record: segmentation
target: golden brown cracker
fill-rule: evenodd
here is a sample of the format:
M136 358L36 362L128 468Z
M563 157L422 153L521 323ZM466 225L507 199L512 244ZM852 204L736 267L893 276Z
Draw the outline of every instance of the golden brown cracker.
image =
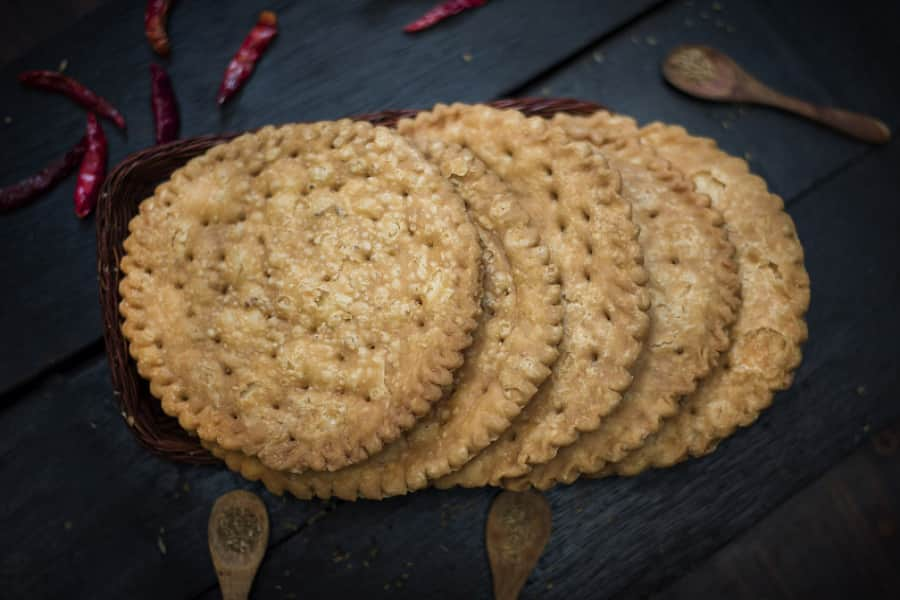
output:
M714 450L718 442L732 433L737 427L751 424L761 411L770 405L775 391L787 388L801 359L801 346L808 336L804 316L809 304L809 279L803 263L803 251L794 226L779 197L769 192L764 180L750 172L747 163L720 150L713 140L691 136L681 127L655 123L641 129L641 138L687 176L697 190L709 196L713 206L723 214L728 235L735 248L741 282L742 302L732 332L733 343L720 364L682 404L681 410L641 447L605 470L605 474L633 475L649 467L670 466L690 456L701 456Z
M165 411L204 440L253 455L272 468L331 470L364 459L413 425L417 417L427 413L462 362L462 350L469 345L478 310L480 245L461 200L447 181L408 141L389 129L347 121L268 127L215 147L178 170L145 201L130 225L121 267L126 274L121 284L123 329L140 372Z
M638 127L632 119L602 111L586 118L560 114L553 119L571 138L590 141L597 146L622 178L622 196L632 204L633 218L641 230L639 238L649 279L647 286L651 296L650 331L634 370L635 378L618 408L603 421L596 431L583 434L574 444L561 449L554 459L521 478L503 483L506 488L518 489L533 486L544 490L559 482L570 483L583 473L594 473L621 458L659 428L663 420L675 414L680 398L696 389L697 382L711 370L730 343L727 329L734 320L739 303L739 285L733 247L726 236L721 215L710 207L710 198L694 192L689 182L638 138Z
M550 377L510 427L500 438L457 472L434 482L440 487L497 484L504 478L524 475L535 465L551 459L559 448L573 443L580 433L598 428L601 419L619 403L623 391L632 383L630 370L638 356L647 327L648 296L642 285L646 281L637 240L638 231L630 219L630 205L619 196L620 179L591 144L569 140L562 129L539 118L528 118L516 111L458 104L451 106L440 105L398 125L399 130L421 144L433 140L463 145L480 158L512 188L537 226L560 272L564 305L564 333L559 356Z
M351 500L361 497L377 499L421 489L431 480L458 469L505 430L549 374L562 332L562 310L557 272L550 262L548 248L540 243L539 234L510 190L469 151L435 142L420 149L448 177L467 204L471 217L480 229L483 245L484 289L482 317L457 378L455 389L402 437L364 461L330 473L312 472L291 474L266 468L255 458L207 445L234 470L253 480L261 479L269 490L280 495L286 490L300 498L335 496Z

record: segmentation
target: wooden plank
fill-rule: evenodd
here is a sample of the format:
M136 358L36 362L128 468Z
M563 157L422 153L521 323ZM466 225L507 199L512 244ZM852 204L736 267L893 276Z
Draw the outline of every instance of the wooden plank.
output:
M873 14L851 17L844 15L846 5L803 2L777 3L778 11L767 2L720 2L714 11L709 2L673 2L613 37L597 45L559 71L537 81L521 91L526 95L570 96L596 101L638 119L642 123L658 120L681 124L693 133L716 138L725 149L739 156L748 156L753 167L779 193L790 198L867 151L868 147L809 122L768 108L697 101L668 86L661 77L659 65L669 50L682 43L704 43L723 49L764 81L795 95L881 116L896 128L900 121L896 107L900 89L889 67L873 71L871 56L900 56L900 44L885 24L900 16L900 4L874 4L868 11L886 13L876 19ZM847 83L848 74L860 72L870 75L865 85ZM850 35L838 25L845 22L853 23ZM798 35L799 22L802 18L804 35ZM811 51L818 44L827 51Z
M179 100L185 136L258 127L268 123L329 118L392 107L427 106L439 100L486 100L531 78L652 5L659 0L628 2L577 0L552 4L536 0L494 3L415 37L403 33L401 27L433 4L432 0L374 3L367 0L320 3L251 1L224 3L178 3L169 24L174 53L169 68ZM127 154L152 143L148 65L153 60L142 33L142 2L108 4L60 36L0 71L0 116L13 118L0 137L0 164L4 165L3 183L20 179L65 151L82 134L84 117L80 109L56 97L19 88L14 74L24 68L55 68L64 57L69 63L69 72L118 105L130 123L127 136L107 127L113 164ZM17 292L0 297L0 333L18 342L0 347L0 393L97 339L100 335L92 221L78 222L71 214L71 180L29 208L0 217L0 255L16 258L0 262L0 279ZM224 68L262 8L274 8L279 14L281 32L250 83L223 111L213 101Z
M900 446L900 422L889 427L868 438L866 444L819 479L701 564L689 574L661 592L657 597L673 600L726 597L736 600L792 598L842 599L851 598L900 598L900 534L900 462L896 459ZM784 543L787 539L803 543Z
M0 479L15 482L0 501L0 582L12 597L76 596L127 597L215 596L204 540L205 518L215 496L235 486L258 490L268 503L275 534L256 589L259 598L335 596L487 598L491 589L481 535L492 490L429 491L383 502L321 504L276 499L222 469L179 466L158 460L134 443L113 402L104 360L95 361L87 368L54 378L0 413ZM549 493L554 511L554 534L526 590L526 597L578 597L587 589L597 596L637 595L653 591L747 528L860 442L866 431L900 417L900 406L891 401L900 382L894 341L900 333L900 320L885 299L900 295L900 280L887 268L900 251L900 206L880 200L897 187L894 176L885 176L900 158L900 147L893 146L876 153L794 204L792 211L807 246L807 264L812 277L813 303L809 319L812 338L795 384L754 426L729 439L710 457L635 478L581 482ZM161 534L167 550L163 556L156 543Z
M793 212L803 239L822 242L808 244L807 264L813 281L813 307L809 317L812 340L806 349L807 357L791 390L778 395L774 408L764 413L757 424L723 443L713 456L632 479L586 481L549 493L554 512L554 534L525 591L525 597L577 597L588 589L598 597L646 595L656 589L751 525L857 445L867 431L900 417L900 406L890 401L900 383L893 343L900 324L893 308L878 300L900 294L900 280L879 267L859 268L860 264L887 265L900 251L900 242L893 233L900 227L900 207L888 207L878 199L897 186L894 178L883 176L900 157L900 147L879 152L795 204ZM393 501L403 506L386 530L382 504L369 502L342 505L315 529L273 548L260 574L260 597L277 597L282 590L322 589L381 598L396 594L395 571L354 569L348 578L343 564L328 565L327 556L338 547L364 553L364 541L354 539L355 531L377 531L380 544L399 554L398 561L415 563L400 596L488 597L489 579L481 536L491 491L455 491L446 504L463 515L449 529L436 529L431 494ZM303 575L315 571L315 584ZM845 200L854 193L857 205ZM277 576L287 569L294 575ZM448 578L448 563L455 567Z

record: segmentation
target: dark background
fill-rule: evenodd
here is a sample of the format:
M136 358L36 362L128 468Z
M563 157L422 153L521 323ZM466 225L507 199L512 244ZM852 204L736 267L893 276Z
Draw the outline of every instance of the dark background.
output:
M896 130L900 122L899 2L697 1L498 0L415 37L400 30L435 0L177 2L170 23L174 55L165 62L174 80L185 136L394 108L427 107L437 101L474 101L525 95L570 96L596 101L646 122L657 119L681 123L694 133L711 136L767 179L796 221L812 282L809 342L794 385L750 428L729 439L710 457L626 480L586 481L548 493L554 512L554 535L524 591L523 597L900 598L900 404L897 400L899 319L897 315L900 152L896 143L874 148L768 109L702 103L676 93L659 80L658 65L667 50L681 42L701 42L719 46L772 86L811 100L876 114ZM429 491L381 502L303 502L275 497L221 468L176 465L157 459L136 443L116 407L102 346L96 281L93 218L78 222L71 211L72 177L37 202L0 220L0 476L5 485L0 506L0 598L78 597L215 598L215 576L206 551L206 516L216 496L237 486L259 492L268 505L272 524L270 547L255 587L255 597L490 597L490 578L481 534L493 490ZM111 146L110 165L152 142L148 64L155 60L142 36L143 1L4 0L0 29L0 186L17 181L66 151L83 131L83 112L61 98L19 88L14 74L28 68L55 68L66 59L68 72L114 102L129 120L127 136L106 126ZM278 11L282 31L247 87L222 111L212 101L224 66L263 7Z

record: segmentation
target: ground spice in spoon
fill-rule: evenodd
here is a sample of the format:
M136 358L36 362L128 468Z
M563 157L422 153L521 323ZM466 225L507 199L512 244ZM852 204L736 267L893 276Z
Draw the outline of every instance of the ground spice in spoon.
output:
M255 550L260 541L262 530L262 526L257 517L252 511L244 507L229 507L222 514L216 526L217 535L227 550L236 554L246 554Z
M703 83L708 82L716 78L717 72L715 66L702 50L695 48L690 48L674 54L671 58L671 66L675 68L687 78L697 83Z

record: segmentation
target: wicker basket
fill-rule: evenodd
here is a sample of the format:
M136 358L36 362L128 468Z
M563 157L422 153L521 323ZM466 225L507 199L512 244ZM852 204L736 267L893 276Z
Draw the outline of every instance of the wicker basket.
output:
M128 234L128 223L137 212L140 202L154 193L155 188L189 160L216 145L234 138L237 133L180 140L131 154L111 172L103 185L97 208L98 270L106 352L108 356L114 392L133 432L142 444L158 455L175 461L199 464L217 462L200 444L198 439L185 432L176 420L163 412L159 401L151 395L148 384L139 374L120 328L121 322L118 310L120 273L118 266L124 253L122 244ZM570 99L524 98L492 102L494 107L519 109L530 115L548 117L558 112L589 114L603 108L598 104ZM415 116L416 110L390 110L353 117L380 125L393 126L399 118Z

